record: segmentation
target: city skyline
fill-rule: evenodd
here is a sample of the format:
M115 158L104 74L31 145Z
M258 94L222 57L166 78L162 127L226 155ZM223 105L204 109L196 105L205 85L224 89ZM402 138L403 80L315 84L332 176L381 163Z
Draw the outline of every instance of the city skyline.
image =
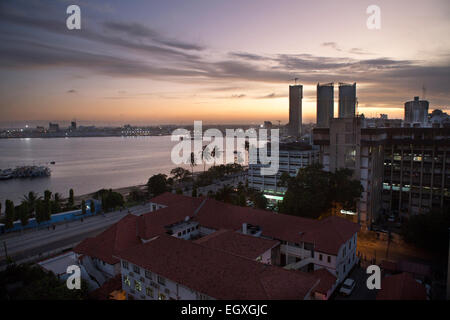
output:
M194 120L202 120L206 123L254 123L266 120L288 122L288 86L294 84L294 77L303 85L303 123L316 122L316 86L318 82L357 82L358 112L370 117L384 113L393 118L403 118L404 103L419 95L422 99L424 85L431 112L435 109L450 110L449 79L450 69L449 40L441 36L449 30L450 24L447 20L450 6L446 1L434 1L432 6L417 1L377 2L381 9L381 30L369 30L366 26L368 3L334 2L328 1L318 4L295 1L257 3L258 7L251 1L219 3L201 1L172 4L138 1L128 5L118 1L96 2L74 1L81 9L81 30L67 30L66 23L68 2L28 1L5 1L0 6L2 40L0 73L3 80L0 87L2 122L81 120L90 123L172 124L190 123ZM337 88L335 84L334 115L338 113Z

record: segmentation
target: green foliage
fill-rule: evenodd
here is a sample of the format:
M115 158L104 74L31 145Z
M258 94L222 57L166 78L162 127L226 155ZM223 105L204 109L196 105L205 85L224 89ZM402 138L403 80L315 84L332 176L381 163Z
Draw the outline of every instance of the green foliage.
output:
M109 212L113 210L123 206L125 202L122 195L120 193L112 191L112 189L106 190L107 189L102 189L98 191L97 191L95 195L93 196L97 199L101 198L103 212Z
M95 203L92 199L90 202L90 212L93 214L95 214L96 210Z
M86 204L85 200L82 200L81 204L81 208L83 216L85 213L86 215Z
M141 202L147 199L148 195L143 191L137 188L133 188L128 195L127 200L130 202Z
M13 226L15 215L15 209L13 201L9 200L6 200L5 203L5 228L7 229L11 229Z
M0 272L0 300L82 300L88 298L88 290L87 283L81 281L81 290L69 290L64 281L60 281L53 273L47 273L36 265L24 264L19 265L11 264L4 271Z
M173 169L172 169L170 173L172 175L173 179L177 181L184 182L191 180L191 172L181 167L177 167Z
M316 164L300 169L296 177L291 177L287 174L283 174L280 178L280 184L288 187L283 200L279 205L280 212L293 215L311 218L316 218L329 213L334 203L348 209L354 209L357 200L360 196L363 190L359 181L351 180L351 171L346 169L338 170L334 173L322 171L322 165Z
M402 235L404 240L421 248L429 250L433 252L438 252L443 253L448 252L450 220L450 213L443 210L435 209L428 213L415 215L411 216L402 226Z
M150 177L147 183L148 193L152 196L156 196L165 192L168 191L167 176L164 174L158 174L151 177Z
M30 211L28 205L28 203L23 201L17 208L16 206L16 210L18 213L18 219L20 219L22 226L26 226L28 223L30 215Z
M69 192L68 207L72 208L74 205L74 193L73 189L70 189Z

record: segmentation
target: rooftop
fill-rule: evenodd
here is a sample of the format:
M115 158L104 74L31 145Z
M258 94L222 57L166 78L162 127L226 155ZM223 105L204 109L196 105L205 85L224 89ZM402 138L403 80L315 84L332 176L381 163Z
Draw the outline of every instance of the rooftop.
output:
M120 258L130 262L171 280L184 285L196 291L217 299L251 299L255 300L266 299L304 299L319 281L314 275L295 271L285 270L281 268L263 264L252 260L218 250L213 249L201 244L165 235L161 235L149 242L135 246L118 254Z
M194 241L196 243L211 248L254 260L280 243L278 241L266 239L249 235L245 235L234 231L222 229L211 234Z

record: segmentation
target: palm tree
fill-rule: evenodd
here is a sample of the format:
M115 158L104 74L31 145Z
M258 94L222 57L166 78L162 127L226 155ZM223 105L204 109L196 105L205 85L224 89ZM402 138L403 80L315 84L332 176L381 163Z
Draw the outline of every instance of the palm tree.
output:
M31 191L27 194L29 195L24 195L23 200L23 201L27 203L31 214L34 215L36 210L36 205L38 201L42 199L42 197L40 196L38 196L38 194L32 191Z
M194 180L194 172L193 170L195 165L196 167L196 161L194 152L191 152L190 163L190 165L192 169L192 176Z
M227 184L217 191L216 195L216 199L222 201L226 202L231 203L231 196L233 192L233 188L229 185Z
M60 193L56 193L54 194L53 207L53 213L57 213L61 211L61 195Z
M204 167L204 173L206 170L206 164L205 159L208 160L210 159L210 155L209 150L207 145L206 145L202 147L201 157Z

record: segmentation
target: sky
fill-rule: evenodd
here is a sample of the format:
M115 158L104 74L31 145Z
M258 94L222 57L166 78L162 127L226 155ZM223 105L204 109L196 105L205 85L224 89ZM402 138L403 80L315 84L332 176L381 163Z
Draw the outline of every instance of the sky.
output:
M265 120L284 123L288 122L288 86L294 83L294 77L303 85L303 122L316 121L316 83L335 82L335 115L338 111L337 82L357 82L358 112L370 117L385 113L391 118L403 118L403 103L424 94L432 109L450 110L450 4L449 0L369 1L233 0L109 1L86 1L1 0L0 8L0 125L73 120L88 124L187 124L199 119L209 123L260 123ZM67 6L77 4L81 10L81 30L67 30ZM365 11L370 4L380 6L381 26L379 30L368 29L366 23L369 16Z

